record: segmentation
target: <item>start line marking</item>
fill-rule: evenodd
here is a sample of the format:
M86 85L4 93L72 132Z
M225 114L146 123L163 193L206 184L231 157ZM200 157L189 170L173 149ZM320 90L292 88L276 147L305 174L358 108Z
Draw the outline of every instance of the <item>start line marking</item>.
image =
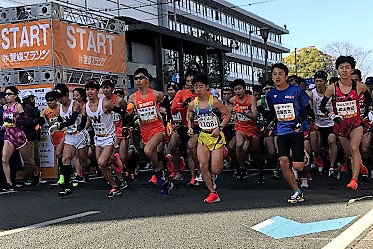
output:
M52 220L40 223L35 224L28 226L14 229L2 232L0 232L0 237L25 231L50 225L62 222L69 220L75 219L95 214L100 213L100 211L89 211L87 212L81 213L65 217Z
M338 236L331 241L330 243L323 247L323 249L341 249L345 248L349 245L362 233L373 224L373 209L366 214L347 229Z

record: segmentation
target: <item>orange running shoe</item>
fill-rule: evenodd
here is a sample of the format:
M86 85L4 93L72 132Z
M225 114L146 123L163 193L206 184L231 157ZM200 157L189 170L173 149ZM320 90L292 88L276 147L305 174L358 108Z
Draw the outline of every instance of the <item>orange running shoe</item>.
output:
M353 179L355 178L351 179L350 183L347 185L347 187L353 190L357 190L358 185L357 180L358 179Z
M115 153L114 155L116 159L116 162L115 162L117 166L116 171L118 173L123 173L123 165L120 159L120 157L118 153Z
M157 182L157 178L156 175L152 175L151 180L150 178L149 183L155 184L156 186Z
M220 197L218 196L217 192L213 193L212 191L206 199L204 199L205 204L206 203L213 203L218 202L220 201Z
M361 164L360 171L360 175L361 173L364 177L364 175L368 175L368 170L366 166L362 165Z

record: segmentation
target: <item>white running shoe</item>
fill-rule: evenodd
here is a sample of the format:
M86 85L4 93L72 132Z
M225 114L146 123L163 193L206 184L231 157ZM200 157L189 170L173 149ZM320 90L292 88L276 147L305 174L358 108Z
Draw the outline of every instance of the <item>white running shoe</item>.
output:
M308 188L309 187L307 178L301 178L301 188Z
M203 182L203 178L201 174L197 174L197 176L195 178L196 181L199 182Z

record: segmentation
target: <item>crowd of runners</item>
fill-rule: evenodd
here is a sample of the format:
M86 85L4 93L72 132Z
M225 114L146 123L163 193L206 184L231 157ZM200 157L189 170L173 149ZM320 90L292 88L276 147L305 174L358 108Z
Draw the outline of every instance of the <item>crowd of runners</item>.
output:
M173 183L188 177L188 186L192 187L204 183L209 192L204 202L211 203L221 201L218 192L218 177L225 167L234 170L234 179L241 180L246 178L248 168L257 170L257 184L266 184L265 169L273 169L271 177L278 180L282 174L292 191L288 203L299 203L305 200L301 188L308 188L315 168L333 178L340 179L342 174L350 174L351 179L346 187L357 191L359 181L367 181L373 176L371 145L373 116L371 99L373 84L373 78L369 77L363 82L353 57L341 56L335 61L339 77L329 77L325 71L314 72L314 84L307 86L304 79L294 75L290 77L288 68L282 63L274 64L271 68L272 80L262 85L255 85L249 90L244 80L237 79L222 88L220 97L209 89L210 84L208 76L198 70L187 70L184 82L167 84L167 94L151 89L152 77L145 68L138 68L133 75L138 90L129 96L123 89L116 89L113 81L109 79L99 82L94 79L87 79L84 88L69 89L68 85L58 84L44 96L48 106L41 114L35 106L35 98L30 91L19 92L15 86L6 87L0 98L3 102L1 111L2 171L0 175L2 191L12 191L21 185L38 185L41 181L38 156L40 127L47 123L55 152L59 175L59 196L71 195L73 188L86 182L93 171L103 175L109 187L108 197L118 196L136 176L140 161L147 161L154 173L148 183L160 186L160 196L168 196L173 187ZM20 170L24 171L22 184L16 178L16 172Z

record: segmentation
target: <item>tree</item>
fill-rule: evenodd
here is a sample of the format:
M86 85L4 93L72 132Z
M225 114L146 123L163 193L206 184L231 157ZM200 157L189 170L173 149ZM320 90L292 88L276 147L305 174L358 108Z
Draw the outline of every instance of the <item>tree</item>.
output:
M296 63L295 65L295 51L291 52L289 56L283 59L284 63L288 66L290 71L290 75L295 74L301 77L306 78L312 78L315 72L319 70L322 70L328 73L329 76L336 76L336 72L334 69L334 58L331 56L321 51L314 47L308 47L297 50Z
M354 57L357 63L356 68L360 70L361 70L363 76L371 76L373 67L372 66L373 61L372 60L372 50L365 50L361 47L357 47L351 43L347 42L335 42L326 46L323 50L324 51L329 54L336 58L342 55L346 56L350 56Z

